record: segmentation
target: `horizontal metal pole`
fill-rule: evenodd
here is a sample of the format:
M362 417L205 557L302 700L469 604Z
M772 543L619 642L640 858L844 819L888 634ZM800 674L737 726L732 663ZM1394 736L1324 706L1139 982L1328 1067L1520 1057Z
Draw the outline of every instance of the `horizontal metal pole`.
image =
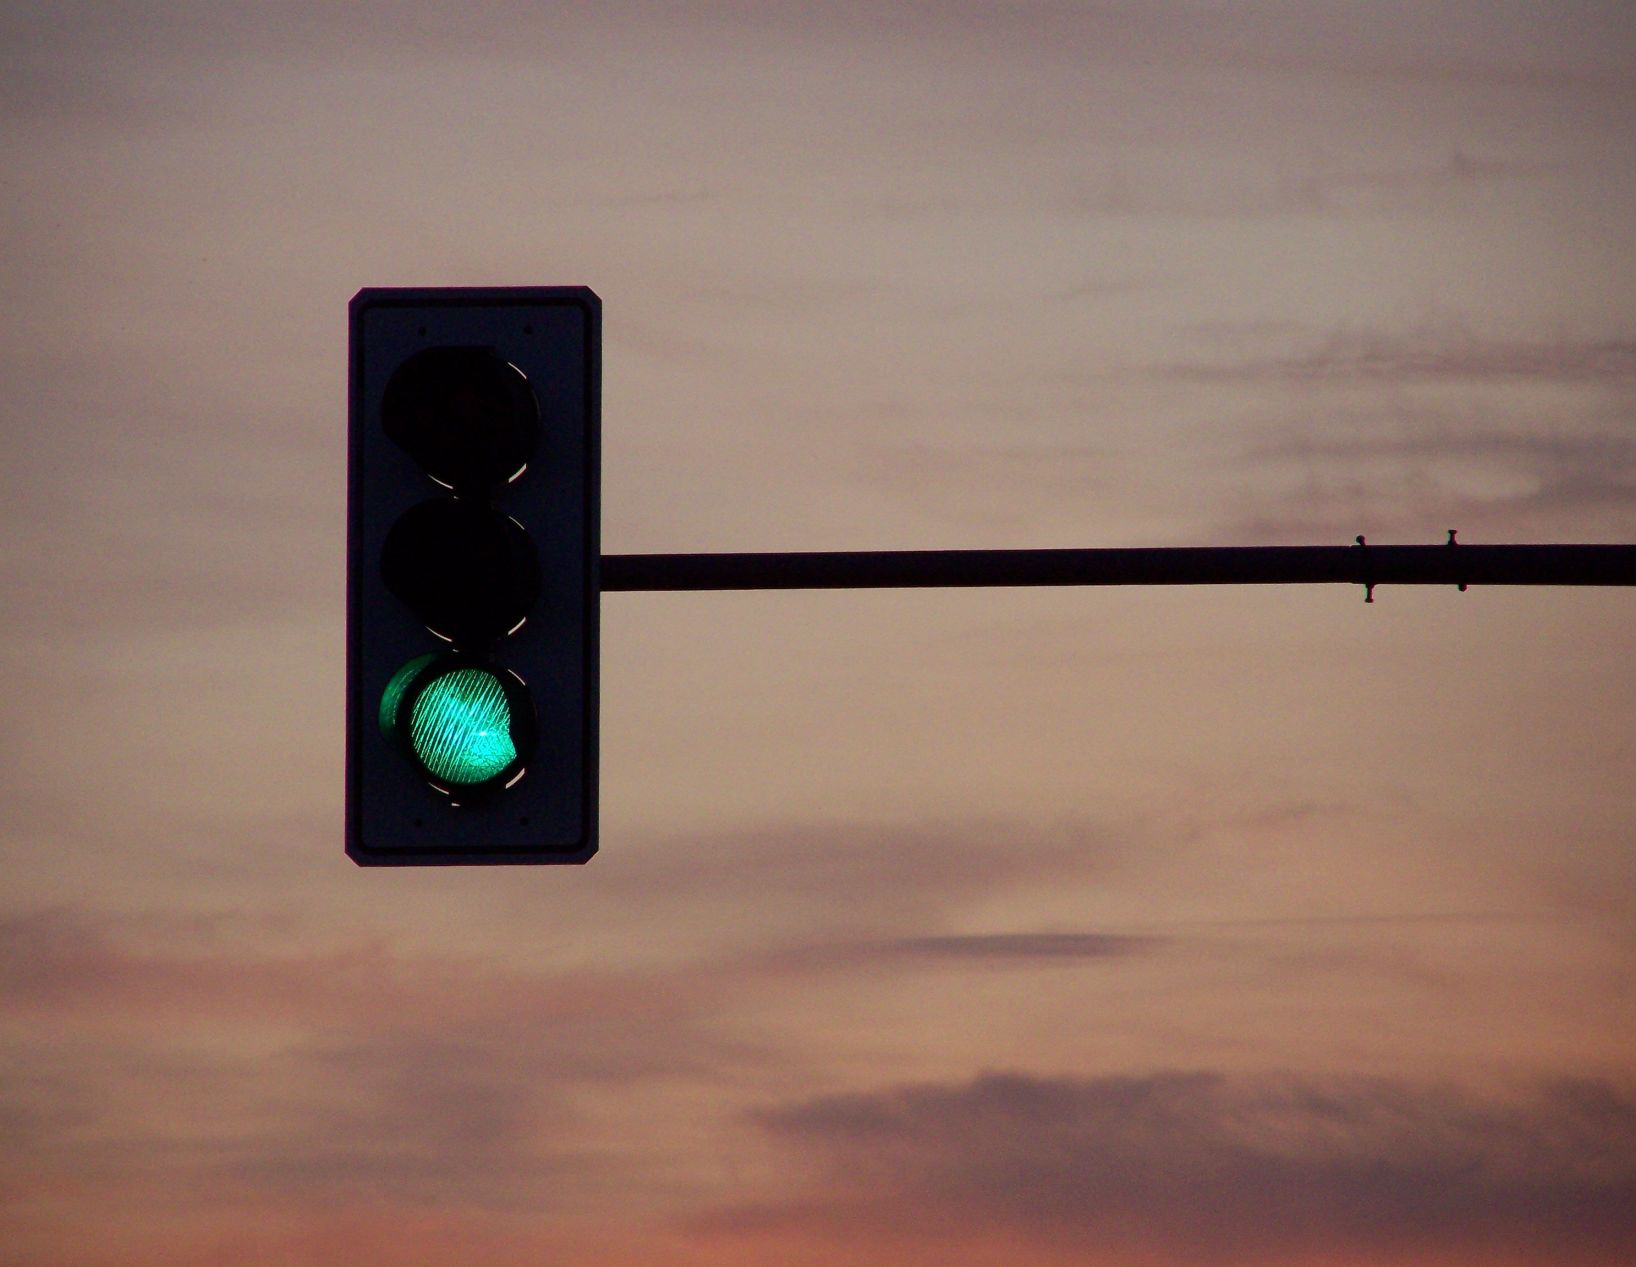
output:
M601 559L601 588L604 592L1081 585L1160 585L1341 583L1365 585L1513 585L1636 586L1636 545L1480 545L1284 547L1230 547L655 554L604 555Z

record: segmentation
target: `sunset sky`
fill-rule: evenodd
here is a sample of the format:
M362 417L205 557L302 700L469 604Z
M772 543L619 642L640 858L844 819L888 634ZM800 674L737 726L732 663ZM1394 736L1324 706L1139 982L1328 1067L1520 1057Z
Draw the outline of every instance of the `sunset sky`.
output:
M534 1264L595 1267L1629 1267L1636 1250L1636 592L1591 590L1307 587L608 595L602 605L601 852L584 868L357 869L342 853L347 300L362 286L590 285L604 303L603 545L606 552L1391 543L1636 542L1636 12L1627 0L1148 0L1113 3L338 4L129 0L9 5L0 17L4 421L0 428L0 1259L20 1267Z

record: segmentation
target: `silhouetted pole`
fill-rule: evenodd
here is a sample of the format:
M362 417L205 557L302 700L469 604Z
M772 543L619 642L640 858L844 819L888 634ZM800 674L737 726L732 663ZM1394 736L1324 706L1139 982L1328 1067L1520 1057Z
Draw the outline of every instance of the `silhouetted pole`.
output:
M1636 586L1636 545L1460 545L1451 534L1448 544L1428 546L1372 545L1297 547L1238 547L655 554L605 555L601 557L601 588L604 592L1078 585L1170 585L1338 583L1364 585L1366 594L1378 585Z

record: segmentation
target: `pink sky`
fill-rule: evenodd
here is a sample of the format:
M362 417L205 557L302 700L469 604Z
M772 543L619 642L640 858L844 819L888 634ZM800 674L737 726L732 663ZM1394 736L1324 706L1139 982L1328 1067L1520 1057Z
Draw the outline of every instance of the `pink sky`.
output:
M603 604L601 853L585 868L360 871L341 853L346 300L361 286L589 284L604 300L604 549L647 551L1391 542L1636 541L1636 30L1628 3L1153 1L1141 4L225 5L36 5L0 19L5 323L0 575L7 701L0 720L0 1256L20 1267L169 1264L817 1267L1610 1267L1636 1261L1636 594L1613 591L1275 589L610 595Z

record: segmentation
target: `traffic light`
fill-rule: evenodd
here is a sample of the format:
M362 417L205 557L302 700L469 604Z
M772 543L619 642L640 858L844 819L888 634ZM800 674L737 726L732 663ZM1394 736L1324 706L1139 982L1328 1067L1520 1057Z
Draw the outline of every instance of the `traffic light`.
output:
M347 744L347 853L361 865L583 863L596 851L599 558L600 300L587 288L362 289L350 304Z

